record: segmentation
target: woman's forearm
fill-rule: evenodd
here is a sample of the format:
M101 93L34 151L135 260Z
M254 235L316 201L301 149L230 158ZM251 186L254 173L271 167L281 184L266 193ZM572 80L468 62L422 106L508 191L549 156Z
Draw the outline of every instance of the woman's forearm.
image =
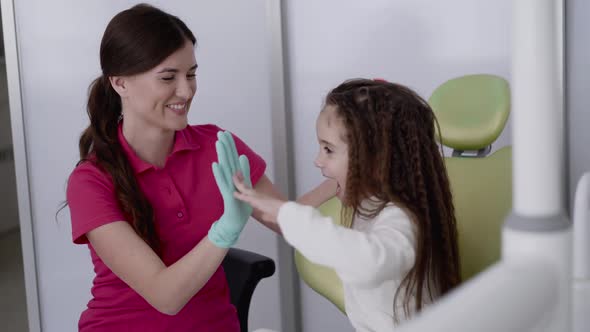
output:
M299 197L296 201L298 203L304 205L312 206L317 208L322 204L331 198L335 196L336 192L337 185L336 181L331 179L327 179L319 185L310 191Z
M188 302L206 283L216 271L227 253L228 249L216 247L206 236L200 243L179 260L170 266L160 271L155 277L153 281L153 291L152 296L166 300L162 301L162 311L168 314L173 315L180 311Z
M89 232L86 236L100 258L113 272L140 295L157 310L165 314L174 315L203 287L217 269L227 253L228 249L217 247L206 237L174 264L166 266L159 256L137 234L127 221L119 221L100 226Z

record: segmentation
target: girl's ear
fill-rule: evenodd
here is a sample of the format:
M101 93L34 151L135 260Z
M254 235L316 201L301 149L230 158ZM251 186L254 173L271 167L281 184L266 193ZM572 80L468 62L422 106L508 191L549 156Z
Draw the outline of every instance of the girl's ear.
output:
M126 78L121 76L109 76L109 81L114 90L121 96L119 97L124 97L127 95L128 91L128 83Z

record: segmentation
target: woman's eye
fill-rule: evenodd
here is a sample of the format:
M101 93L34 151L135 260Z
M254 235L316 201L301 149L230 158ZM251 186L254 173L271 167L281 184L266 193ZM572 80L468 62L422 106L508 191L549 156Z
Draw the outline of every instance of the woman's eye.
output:
M174 78L174 76L170 76L172 77L163 77L162 80L169 81L173 80Z
M332 150L330 148L326 147L324 147L324 151L328 154L332 153Z
M196 75L195 73L191 74L188 74L187 77L189 79L193 79L197 76Z

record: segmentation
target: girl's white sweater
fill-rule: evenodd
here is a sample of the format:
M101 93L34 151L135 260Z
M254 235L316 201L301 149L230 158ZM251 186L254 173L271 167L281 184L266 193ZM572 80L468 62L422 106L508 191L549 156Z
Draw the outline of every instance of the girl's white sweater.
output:
M390 203L373 219L369 220L356 216L351 229L334 224L330 217L325 217L312 207L302 205L289 201L281 207L278 214L278 221L285 240L312 262L332 268L343 282L346 313L356 332L377 332L394 330L393 302L395 293L402 280L415 263L416 230L407 214L401 209ZM405 320L402 302L404 292L402 290L397 302L397 311L400 321ZM410 309L414 303L410 298Z

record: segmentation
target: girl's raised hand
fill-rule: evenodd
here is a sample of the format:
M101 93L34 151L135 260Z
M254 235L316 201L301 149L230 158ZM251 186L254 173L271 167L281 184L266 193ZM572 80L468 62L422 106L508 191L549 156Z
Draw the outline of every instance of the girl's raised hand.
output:
M258 192L252 188L248 188L244 183L244 178L242 174L237 175L233 176L233 182L237 190L234 193L234 197L241 201L245 202L250 205L255 209L261 212L261 218L265 221L273 223L277 223L277 217L279 209L286 202Z

